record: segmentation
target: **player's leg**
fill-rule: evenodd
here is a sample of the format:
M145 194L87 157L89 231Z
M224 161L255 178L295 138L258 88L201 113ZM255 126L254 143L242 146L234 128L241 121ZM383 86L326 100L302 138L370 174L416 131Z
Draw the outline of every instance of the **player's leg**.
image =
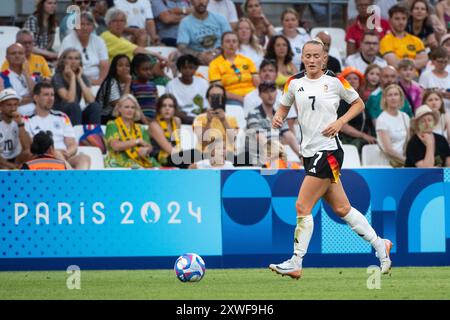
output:
M326 192L330 185L330 180L310 176L306 176L301 186L296 204L297 218L297 222L294 234L294 253L292 257L284 262L279 264L271 264L269 268L278 273L283 275L287 275L297 279L301 277L302 263L303 258L307 251L312 234L314 226L312 214L312 209L317 202Z
M382 273L389 273L391 266L391 262L389 254L392 244L390 240L380 238L369 223L365 216L356 209L352 207L343 188L341 181L339 180L335 183L331 184L324 196L325 201L331 206L334 212L350 226L352 230L373 246L380 260Z

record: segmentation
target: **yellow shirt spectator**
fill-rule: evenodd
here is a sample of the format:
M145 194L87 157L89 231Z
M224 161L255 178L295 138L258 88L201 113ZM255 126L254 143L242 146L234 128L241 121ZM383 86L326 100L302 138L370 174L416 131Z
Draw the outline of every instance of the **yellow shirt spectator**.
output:
M203 153L206 149L206 146L213 140L212 137L214 137L216 141L221 139L226 141L227 147L227 152L234 152L235 150L234 141L230 141L230 139L226 139L226 131L222 123L219 118L215 117L211 120L209 135L205 137L205 131L203 134L205 142L202 145L202 141L200 140L197 145L197 149L201 150ZM205 128L207 124L207 117L206 113L197 116L194 120L193 124L194 132L198 128ZM226 120L231 128L236 130L236 135L238 129L239 129L236 118L232 116L226 116Z
M221 81L226 91L243 97L244 96L255 89L253 81L252 75L257 74L256 68L252 60L242 55L237 54L233 64L221 55L212 61L209 66L209 82Z
M47 62L44 57L39 55L31 54L29 59L28 60L29 66L29 70L30 74L40 74L40 77L50 79L52 76L51 72L47 63ZM6 59L1 68L1 72L2 71L9 69L9 64L7 60Z
M134 52L138 46L132 43L125 38L121 37L118 37L109 31L106 31L101 34L101 38L105 41L108 51L110 63L116 55L123 54L127 55L131 60L134 56Z
M392 33L387 33L382 39L380 43L380 51L381 57L389 53L394 53L398 59L402 59L406 58L413 59L415 58L417 54L425 50L425 47L423 43L419 38L408 33L402 38L395 37Z

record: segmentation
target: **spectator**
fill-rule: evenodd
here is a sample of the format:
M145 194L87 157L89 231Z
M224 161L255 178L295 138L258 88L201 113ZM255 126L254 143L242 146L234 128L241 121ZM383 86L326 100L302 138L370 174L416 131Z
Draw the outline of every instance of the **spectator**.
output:
M51 72L49 68L48 64L44 57L33 53L34 48L33 41L33 33L26 29L22 29L17 33L16 38L16 42L22 45L25 51L25 56L28 63L29 69L29 74L39 82L42 79L51 79ZM10 67L8 61L5 61L2 66L2 71L6 70Z
M23 28L29 30L33 33L34 43L34 53L43 56L48 61L54 61L58 58L57 53L53 52L52 49L55 37L56 21L56 0L38 0L36 6L36 10L32 15L28 17L24 24Z
M131 60L135 54L139 54L139 53L152 55L158 58L163 64L167 63L167 58L162 57L160 54L153 52L147 51L144 47L138 46L132 43L125 38L124 39L124 34L127 23L127 16L122 10L115 8L111 8L106 12L105 21L108 27L108 31L103 32L101 35L107 47L110 61L118 54L126 54L129 58Z
M394 5L389 11L390 20L389 20L392 32L385 35L380 42L380 55L386 60L388 64L397 68L400 60L404 58L409 58L413 60L416 69L420 70L426 66L428 59L423 42L418 38L406 32L406 28L408 16L408 10L404 7L400 5Z
M169 143L171 143L174 149L176 150L181 148L180 132L181 126L181 119L175 115L179 112L177 100L171 93L164 94L158 99L156 107L156 121L160 126L164 133L164 135ZM166 166L169 162L169 155L166 151L160 150L157 155L157 160L161 165Z
M293 62L293 52L289 40L285 36L281 35L276 35L269 40L266 51L265 59L271 59L276 61L277 63L278 72L276 80L276 84L279 89L283 89L289 77L297 73L298 71Z
M402 89L396 84L392 84L383 89L381 104L383 111L378 118L376 123L377 139L383 152L388 158L390 160L390 164L394 167L404 166L405 162L405 148L408 140L409 126L409 115L399 110L404 103L404 95Z
M444 98L445 107L447 112L450 112L450 73L446 69L448 65L449 59L449 53L444 47L439 47L435 49L430 53L431 62L435 66L433 70L422 73L419 79L419 82L422 87L426 89L431 88L437 88L441 90Z
M156 25L157 31L161 38L161 42L165 44L166 46L175 47L177 46L177 37L179 25L182 19L193 12L193 10L190 5L190 2L185 0L151 0L154 17L156 18Z
M193 129L198 139L198 144L197 148L202 152L206 152L206 146L213 141L220 140L225 142L227 153L231 154L235 154L235 145L234 141L239 129L236 118L225 114L225 103L227 99L225 89L220 84L214 83L207 89L206 97L209 103L209 106L205 113L201 114L194 119L193 125Z
M101 123L106 124L109 120L113 120L112 112L116 104L122 96L130 94L131 90L131 83L132 79L131 74L131 62L127 55L116 55L113 59L107 76L101 85L96 97L96 101L102 106L101 117Z
M34 108L32 97L32 93L35 83L35 77L31 74L29 65L25 55L25 49L21 44L15 43L7 48L6 55L6 59L9 65L9 68L2 72L0 76L3 80L4 88L13 88L21 99L20 101L18 110L20 114L27 115L33 112Z
M94 7L92 9L92 13L94 17L95 21L96 29L96 34L99 36L104 32L108 30L105 20L105 16L107 12L108 8L108 5L106 0L96 0Z
M230 0L209 0L209 3L207 9L208 11L216 13L221 15L229 22L231 27L233 31L236 31L238 22L238 17L236 8L234 3Z
M143 114L141 118L142 123L148 125L150 131L150 135L163 150L170 154L172 153L172 145L167 141L161 128L155 121L156 115L156 102L158 95L156 84L153 81L153 72L155 69L156 63L156 59L150 56L143 54L137 54L133 59L131 65L132 74L135 78L131 83L131 92L138 102Z
M222 54L212 61L209 67L209 79L211 83L221 83L225 89L227 94L227 99L226 103L242 105L245 95L255 89L259 82L259 78L254 63L249 58L237 53L238 45L238 38L236 34L232 32L225 32L222 37Z
M246 135L250 138L249 153L253 163L258 163L260 160L258 154L257 146L265 146L268 140L279 138L272 135L276 132L272 132L272 119L275 114L274 106L276 99L276 86L274 82L262 82L258 87L260 95L262 101L261 105L254 109L248 114L247 121ZM279 133L282 143L289 145L294 152L298 155L300 154L299 146L295 137L289 129L285 122Z
M374 26L369 23L369 18L371 18L371 11L368 11L368 7L374 5L374 0L355 0L358 15L355 22L349 26L346 31L345 41L347 42L347 55L352 55L356 53L360 47L363 37L364 33L371 30L375 31L378 35L379 39L385 36L385 34L390 30L389 22L382 18L380 18L380 25Z
M131 41L139 46L144 48L148 46L149 42L148 34L151 36L151 45L158 45L160 41L158 34L157 35L151 4L149 0L115 0L115 7L120 10L126 13L128 25L125 29L125 33L131 36Z
M425 46L426 47L434 48L438 46L438 43L434 31L430 18L430 9L429 4L427 0L414 0L410 8L410 17L409 15L406 31L407 32L421 39Z
M195 57L191 55L182 55L177 61L177 68L180 74L180 76L170 81L166 87L166 93L169 93L175 96L178 104L181 110L179 115L183 124L191 124L196 116L204 112L207 103L206 98L206 92L208 88L208 82L203 78L195 76L195 73L199 65L199 60Z
M276 61L272 60L264 59L261 64L259 74L260 78L260 82L275 82L278 72L277 65ZM262 104L262 101L260 97L260 93L258 87L256 89L247 94L244 99L244 113L246 118L250 112ZM288 126L295 136L295 131L294 127L297 123L297 119L296 108L291 108L287 117ZM277 88L277 93L275 105L275 108L277 108L281 99L283 92Z
M382 112L382 107L381 103L383 90L388 86L392 84L398 84L398 77L397 70L391 66L387 66L381 69L380 87L372 92L367 101L366 106L367 110L370 116L375 125L375 121ZM407 100L404 100L404 104L400 111L407 113L411 118L413 114L412 109Z
M249 18L255 27L256 31L256 36L258 37L260 45L263 47L266 47L269 38L270 38L276 34L274 27L271 23L266 17L263 11L263 9L259 0L246 0L244 3L243 8L247 18Z
M71 48L67 48L61 55L57 63L55 74L52 79L52 83L55 89L55 109L64 112L70 119L74 125L85 124L101 124L101 106L95 101L95 97L91 90L91 85L84 72L83 65L81 59L81 54L77 49Z
M324 46L324 49L327 53L327 62L326 69L330 70L337 74L341 72L341 63L339 59L329 54L331 43L331 37L328 32L321 31L315 36L320 40L321 40ZM301 70L305 70L305 67L303 63L301 65Z
M70 34L74 30L79 27L75 25L78 18L76 15L82 14L90 11L91 0L72 0L69 7L77 6L80 12L75 12L71 11L65 15L60 23L59 34L60 42L63 42L66 36Z
M153 148L147 131L141 125L135 122L140 121L142 113L138 102L132 95L128 94L120 98L116 104L112 115L117 118L113 121L109 121L107 125L105 137L107 144L108 153L105 162L106 167L133 168L145 168L160 167L157 162L150 154Z
M366 31L363 36L358 52L347 57L345 61L345 66L349 66L356 67L360 72L364 73L366 69L369 64L375 64L380 67L384 67L388 64L385 60L377 56L379 49L379 39L378 34L374 31Z
M231 31L230 25L228 23L221 15L207 11L208 0L192 0L193 12L181 21L178 29L177 44L179 51L183 54L191 54L197 57L202 65L209 65L212 60L219 54L220 40L224 33Z
M443 0L445 1L440 1L440 2L436 4L436 13L440 21L447 29L450 22L450 1L448 0Z
M362 98L365 104L372 92L379 88L380 84L380 79L381 69L379 65L375 64L371 64L367 66L367 67L364 74L364 82L365 84L362 93Z
M45 131L40 131L33 137L33 141L31 145L31 151L33 155L33 158L22 165L21 169L26 170L61 170L72 169L70 165L67 161L56 158L55 149L51 131L43 132Z
M435 125L433 132L434 132L443 136L449 141L450 135L450 114L445 111L444 100L442 94L439 90L433 89L426 89L423 95L423 103L427 105L434 113L438 114L438 121Z
M301 59L302 49L304 44L311 39L310 35L304 30L299 28L300 24L300 18L298 12L291 8L287 8L289 9L284 10L281 16L281 21L282 27L281 34L285 36L289 40L293 53L293 62L296 68L299 69L301 65Z
M339 137L343 144L351 144L357 147L360 154L364 145L376 143L375 133L375 129L366 108L364 111L359 114L342 127ZM356 67L346 67L339 76L346 79L355 90L357 93L361 95L361 88L364 87L364 76ZM343 116L350 109L351 105L342 99L338 109L338 117Z
M55 148L55 157L63 161L67 161L74 169L87 170L90 168L90 157L82 153L77 154L78 146L75 136L75 133L70 120L68 116L62 112L51 109L54 104L54 89L50 82L44 81L39 83L34 87L33 96L36 106L36 108L32 115L25 117L25 128L31 138L32 138L41 131L48 131L52 132Z
M416 76L416 71L413 60L408 59L403 59L399 62L398 66L399 76L400 74L399 84L403 91L407 100L412 108L413 114L415 111L422 103L422 98L423 90L421 86L417 82L412 79Z
M266 142L266 146L264 150L266 154L265 153L266 162L262 167L270 169L301 169L301 166L299 162L292 162L287 160L287 156L286 154L284 145L277 140L272 139Z
M206 159L196 162L190 165L188 169L233 169L234 167L233 163L227 160L227 149L226 144L222 140L218 139L220 140L216 140L208 145L206 153Z
M104 40L98 36L93 32L95 28L95 21L91 13L86 12L81 14L80 19L80 28L73 31L66 36L61 45L60 50L60 54L69 48L74 48L81 52L82 52L82 62L84 69L84 74L89 80L92 86L100 86L108 73L109 65L109 61L108 52Z
M29 153L30 141L29 137L24 128L24 123L22 117L17 111L20 99L14 89L5 89L0 92L0 169L16 169L32 155Z
M412 121L412 126L414 134L408 143L406 151L406 158L405 167L412 167L431 168L436 167L450 167L450 149L448 141L441 135L433 132L434 127L439 121L438 115L434 112L426 105L422 105L417 110L415 118Z
M244 17L239 20L237 27L237 32L239 43L239 48L237 52L238 53L251 59L254 63L257 68L258 68L263 59L264 55L264 51L259 43L255 33L255 28L252 22L247 18Z

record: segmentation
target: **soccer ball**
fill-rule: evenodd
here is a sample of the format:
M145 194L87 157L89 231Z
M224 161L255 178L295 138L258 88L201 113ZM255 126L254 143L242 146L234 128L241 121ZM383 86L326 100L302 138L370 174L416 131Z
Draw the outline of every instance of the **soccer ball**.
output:
M183 282L196 282L200 281L203 277L205 273L205 264L202 258L198 255L194 253L189 253L181 255L176 261L174 268L176 275L179 280Z

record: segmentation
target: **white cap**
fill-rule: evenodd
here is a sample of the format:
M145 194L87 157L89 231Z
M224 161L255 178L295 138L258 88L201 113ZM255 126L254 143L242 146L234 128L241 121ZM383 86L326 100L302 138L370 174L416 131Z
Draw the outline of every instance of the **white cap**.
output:
M0 102L2 102L13 99L21 100L17 93L14 89L10 88L7 88L0 92Z

